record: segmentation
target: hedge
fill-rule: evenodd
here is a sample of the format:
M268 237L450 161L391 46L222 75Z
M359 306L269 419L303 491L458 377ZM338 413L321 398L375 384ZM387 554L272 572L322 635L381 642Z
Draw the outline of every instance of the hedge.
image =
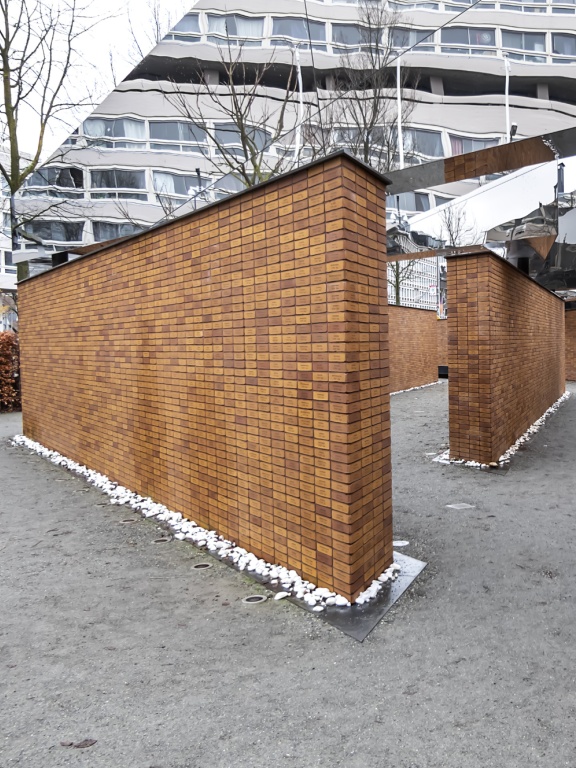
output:
M19 362L19 351L18 336L12 331L0 332L0 411L12 411L20 409Z

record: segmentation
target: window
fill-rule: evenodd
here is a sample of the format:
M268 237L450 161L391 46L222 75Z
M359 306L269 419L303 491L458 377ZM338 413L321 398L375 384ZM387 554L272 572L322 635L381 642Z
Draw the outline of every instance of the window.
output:
M170 141L186 141L200 143L205 143L207 139L206 132L203 127L195 125L189 122L169 121L150 122L150 135L151 139Z
M91 170L91 189L117 189L146 190L145 171L138 171L118 169L108 169L104 170ZM94 192L92 191L90 195L91 199L117 199L147 201L148 197L146 193L132 192Z
M4 269L5 273L10 274L16 274L17 269L13 264L12 251L4 251Z
M25 225L26 231L42 240L50 240L58 242L82 242L84 222L73 222L51 221L35 220Z
M188 43L201 41L199 19L198 14L187 14L184 18L177 23L165 38Z
M360 138L360 129L356 127L342 127L334 129L334 143L343 144L348 146L357 142Z
M454 135L450 134L449 137L450 139L452 155L454 156L476 151L490 147L497 146L499 143L499 139L495 138L478 138Z
M195 175L188 175L176 174L163 171L154 171L153 176L155 192L169 197L173 196L192 197L198 192L209 184L209 179Z
M441 33L441 40L442 44L452 46L446 48L442 47L442 52L453 53L495 55L496 51L480 50L480 47L495 47L495 29L459 27L444 28ZM471 48L463 47L463 46L475 46Z
M391 35L391 44L394 49L401 49L410 48L414 46L416 50L420 50L433 49L434 45L434 30L421 30L402 28L393 28Z
M576 56L576 36L565 34L552 34L552 47L553 53L566 56Z
M175 31L193 33L200 33L199 18L198 14L188 14L176 24L173 29Z
M26 186L37 186L42 187L51 186L55 186L67 188L77 188L82 189L84 185L83 178L83 172L80 168L70 167L57 168L55 167L46 167L32 173L26 182Z
M224 41L228 42L232 45L244 45L250 47L257 47L262 45L262 41L264 22L264 17L248 17L237 14L223 15L218 15L208 14L208 29L209 33L208 40L209 42L218 44ZM250 41L246 38L252 38Z
M431 2L421 2L407 3L403 1L401 2L396 2L393 0L389 0L389 7L393 9L404 10L413 9L415 8L420 9L439 10L439 4Z
M227 152L241 156L244 156L240 132L237 126L233 123L216 123L214 136L217 143L226 148ZM263 129L255 128L249 128L247 131L247 137L255 146L258 151L263 151L271 139L270 134Z
M46 196L58 198L84 198L84 192L71 191L78 189L82 190L84 185L84 174L80 168L70 167L57 168L53 167L45 167L31 174L26 181L22 195L27 197L34 196Z
M547 13L547 8L545 0L538 0L543 4L539 5L533 5L529 0L527 1L531 4L525 5L502 3L500 5L500 10L511 10L516 12L533 13Z
M146 149L145 141L146 137L145 122L130 118L90 118L84 122L84 133L90 140L90 145L106 148L117 149L121 148L136 149ZM124 141L118 139L129 139Z
M391 136L392 130L381 126L374 126L369 129L360 129L356 127L343 127L335 128L333 132L333 139L334 143L350 148L362 146L364 141L368 139L370 146L378 148L387 147ZM382 152L376 152L374 156L380 156Z
M151 141L150 148L153 150L187 152L207 152L207 133L203 127L190 122L176 121L150 121L150 135ZM167 143L156 143L161 141Z
M426 130L414 128L409 128L404 131L403 135L405 152L430 157L443 157L443 150L441 136L440 132Z
M353 24L340 24L332 23L332 40L335 45L333 45L333 52L338 53L342 53L349 52L354 50L359 51L361 45L364 41L362 35L360 26Z
M216 181L214 186L215 190L215 196L217 200L222 199L230 195L241 191L245 189L245 184L231 173L228 173Z
M115 223L99 221L93 221L93 227L94 239L98 242L109 240L132 235L143 231L144 227L133 223Z
M546 54L546 37L544 33L539 33L521 32L502 30L502 42L503 48L509 48L527 51L533 51ZM538 62L546 62L546 55L539 56L511 53L508 53L509 58Z
M454 199L452 198L439 195L434 195L434 200L435 206L440 206L450 202Z
M77 137L79 133L79 129L77 127L72 133L63 143L65 145L76 145L78 140Z
M430 210L430 201L427 193L406 192L398 195L390 195L387 209L397 211L399 205L400 211L413 212L422 212Z
M306 19L293 17L283 17L281 18L273 18L273 29L272 34L273 38L283 38L281 39L272 39L272 45L279 45L290 46L295 44L295 41L305 41L308 45L300 46L302 48L308 48L310 40L312 41L312 47L316 50L327 51L326 45L320 43L325 43L326 39L326 26L324 22L314 21L307 22Z
M109 188L146 189L145 176L145 171L141 171L116 169L108 169L106 170L91 170L91 187L96 189L101 188Z

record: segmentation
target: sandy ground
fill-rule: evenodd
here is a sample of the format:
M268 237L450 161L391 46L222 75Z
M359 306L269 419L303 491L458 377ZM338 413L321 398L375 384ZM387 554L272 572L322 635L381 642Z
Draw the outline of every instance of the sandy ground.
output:
M429 562L428 569L362 645L291 604L270 601L258 606L244 605L241 598L265 590L219 563L205 572L190 567L209 558L183 542L155 543L160 533L150 521L120 524L135 514L107 503L106 497L77 478L22 449L11 448L7 437L21 430L19 415L0 415L0 768L201 768L333 768L518 768L576 766L576 615L574 597L576 589L576 397L571 398L516 458L507 472L489 473L430 462L447 441L447 384L393 396L395 536L411 542L404 552ZM85 750L60 745L85 739L97 740ZM463 511L448 510L445 505L465 502L474 507Z

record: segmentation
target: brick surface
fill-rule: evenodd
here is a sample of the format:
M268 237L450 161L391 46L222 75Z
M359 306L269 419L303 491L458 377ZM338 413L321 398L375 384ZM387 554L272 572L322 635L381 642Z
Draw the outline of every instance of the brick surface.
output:
M576 381L576 311L572 310L565 313L566 352L566 379L572 381Z
M304 577L352 599L392 562L392 524L384 182L351 160L340 155L27 281L20 286L24 431L26 435L199 522L269 561L298 570Z
M448 366L448 323L447 319L440 319L437 323L437 362L438 366Z
M451 458L489 463L495 461L563 394L565 387L564 306L562 301L502 259L490 254L449 257L448 269L449 321L449 409Z
M438 321L436 312L395 305L389 305L390 385L392 393L437 381L438 375L439 355L438 351L439 333L438 327L446 322Z

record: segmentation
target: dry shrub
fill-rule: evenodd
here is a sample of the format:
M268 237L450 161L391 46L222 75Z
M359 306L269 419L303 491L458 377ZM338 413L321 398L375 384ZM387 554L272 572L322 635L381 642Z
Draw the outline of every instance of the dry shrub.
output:
M11 411L18 410L20 406L19 365L19 351L18 336L12 331L0 332L0 411Z

